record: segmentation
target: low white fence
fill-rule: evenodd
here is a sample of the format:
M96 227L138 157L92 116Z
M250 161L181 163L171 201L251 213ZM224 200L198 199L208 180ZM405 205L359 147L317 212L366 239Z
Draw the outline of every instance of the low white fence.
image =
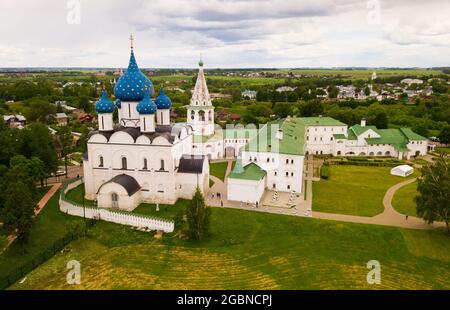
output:
M70 190L76 187L82 183L81 179L68 184L62 189L59 202L60 211L71 215L106 221L136 227L140 229L165 231L167 233L174 231L174 222L169 220L164 220L126 212L94 207L84 207L77 204L66 199L65 194Z

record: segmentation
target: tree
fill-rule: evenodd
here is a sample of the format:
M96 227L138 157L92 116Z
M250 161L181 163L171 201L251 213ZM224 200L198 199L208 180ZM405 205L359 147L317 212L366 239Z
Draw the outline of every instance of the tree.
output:
M381 112L377 114L376 115L373 121L373 125L374 125L379 129L386 129L388 126L388 118L386 113L382 112Z
M188 225L188 234L190 239L197 240L201 240L208 236L209 232L211 211L210 207L207 207L205 204L204 198L199 188L197 187L196 191L189 205L187 206L186 213Z
M49 174L55 172L57 169L57 155L55 147L53 138L48 129L45 125L38 123L33 123L26 129L20 130L20 153L28 158L34 157L33 156L37 157L44 163L46 171Z
M432 164L425 166L422 170L422 175L418 182L418 190L419 194L415 198L417 206L417 214L427 222L430 224L436 221L444 221L447 228L447 233L450 233L450 171L448 161L448 156L441 156Z
M34 219L34 210L36 206L35 198L30 191L28 186L21 179L16 177L14 173L10 172L10 177L7 177L8 180L6 188L2 195L4 200L2 211L2 218L5 228L9 234L15 234L19 243L23 245L27 242Z
M284 118L291 114L292 110L292 104L288 103L276 103L273 108L273 112L280 118Z
M17 155L10 159L10 166L17 174L19 170L23 174L21 175L26 175L32 178L34 180L30 184L31 190L34 190L34 184L39 181L41 182L41 187L43 187L43 180L47 175L44 164L40 159L36 157L32 157L31 159L27 159L24 155Z
M444 126L440 133L438 138L439 138L442 143L446 144L450 144L450 125Z
M328 87L328 90L329 98L336 98L339 93L339 89L336 86L332 85Z

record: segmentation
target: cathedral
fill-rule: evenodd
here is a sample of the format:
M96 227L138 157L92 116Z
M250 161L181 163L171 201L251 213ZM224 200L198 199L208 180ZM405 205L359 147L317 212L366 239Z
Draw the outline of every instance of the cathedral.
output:
M162 86L157 96L151 81L140 71L135 58L132 44L128 68L115 85L114 94L117 99L113 103L104 89L95 107L98 114L98 129L89 134L87 144L87 152L84 157L83 164L85 188L85 198L97 201L99 207L115 208L129 211L135 209L141 202L174 204L178 198L191 199L197 187L204 193L209 189L209 166L206 154L193 154L195 134L202 135L214 132L214 118L212 106L203 72L203 63L199 62L200 68L189 112L192 116L187 123L170 123L171 99L166 95ZM113 114L117 108L118 123L114 123Z

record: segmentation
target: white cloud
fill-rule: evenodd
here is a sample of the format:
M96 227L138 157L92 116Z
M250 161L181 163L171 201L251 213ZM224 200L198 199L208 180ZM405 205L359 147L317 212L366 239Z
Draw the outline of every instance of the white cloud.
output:
M141 67L194 67L199 54L203 53L207 67L290 67L345 66L432 66L449 65L450 45L450 3L444 0L424 1L411 0L380 1L380 24L368 24L368 16L371 12L366 3L377 0L237 0L233 1L217 0L81 0L81 25L67 25L67 1L57 0L1 0L0 5L0 67L13 66L90 66L109 67L126 66L128 58L128 36L132 31L135 35L136 54Z

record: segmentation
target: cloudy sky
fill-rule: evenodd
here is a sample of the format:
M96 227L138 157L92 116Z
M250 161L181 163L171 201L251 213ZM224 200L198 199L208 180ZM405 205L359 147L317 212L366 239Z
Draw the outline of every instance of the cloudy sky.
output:
M332 67L359 66L380 67L384 66L407 67L450 66L450 0L223 0L0 0L0 67L123 67L127 65L129 54L129 36L132 32L135 37L135 51L139 66L148 68L195 67L201 53L207 67L235 68L240 67Z

